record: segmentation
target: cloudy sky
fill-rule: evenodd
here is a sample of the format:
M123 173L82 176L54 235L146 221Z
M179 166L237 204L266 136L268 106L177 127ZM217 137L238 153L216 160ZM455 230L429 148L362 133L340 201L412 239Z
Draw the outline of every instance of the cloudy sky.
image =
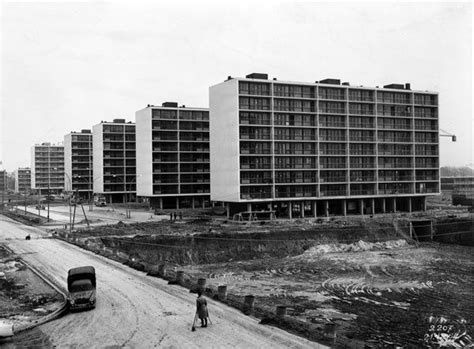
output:
M472 5L468 3L409 3L348 3L240 1L202 2L156 2L130 1L116 2L2 2L0 160L8 171L30 165L30 147L36 143L63 141L64 134L93 126L101 121L119 117L134 121L136 111L150 104L159 104L164 101L176 101L187 106L204 107L208 106L208 86L224 81L227 76L243 76L252 72L264 72L281 80L314 81L329 77L338 78L355 85L376 86L392 83L411 83L412 89L439 91L440 95L440 128L457 135L458 142L452 143L449 138L441 138L441 165L462 166L473 162L472 77Z

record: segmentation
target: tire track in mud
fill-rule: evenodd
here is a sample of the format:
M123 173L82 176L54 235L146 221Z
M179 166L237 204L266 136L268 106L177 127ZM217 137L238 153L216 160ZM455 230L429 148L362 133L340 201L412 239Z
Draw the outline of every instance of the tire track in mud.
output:
M133 339L133 338L137 333L139 329L140 325L140 318L136 309L133 302L131 300L127 294L117 289L114 289L115 292L119 294L122 298L124 300L131 305L127 308L132 309L133 309L133 313L135 320L135 327L132 332L131 335L119 346L123 347Z

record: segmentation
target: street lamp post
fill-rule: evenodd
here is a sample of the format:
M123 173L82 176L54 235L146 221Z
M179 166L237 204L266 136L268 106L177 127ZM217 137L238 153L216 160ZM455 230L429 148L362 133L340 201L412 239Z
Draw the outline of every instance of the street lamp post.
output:
M126 210L126 216L127 218L131 218L131 210L129 204L129 195L131 199L131 187L135 180L136 180L136 175L129 184L129 191L127 191L127 184L125 178L126 180L126 174L125 174L122 182L124 185L125 190ZM114 175L111 176L114 178L120 178L122 179L120 176L114 174Z
M69 215L69 230L72 235L72 218L71 201L71 194L69 194L68 197ZM69 188L72 194L72 181L69 175L65 172L64 173L67 178L68 178L70 186Z
M90 176L86 177L80 176L82 175L78 175L73 177L74 178L80 179L87 183L88 187L88 191L87 189L88 195L89 211L93 211L93 205L91 199L91 191L92 193L91 182L92 178Z

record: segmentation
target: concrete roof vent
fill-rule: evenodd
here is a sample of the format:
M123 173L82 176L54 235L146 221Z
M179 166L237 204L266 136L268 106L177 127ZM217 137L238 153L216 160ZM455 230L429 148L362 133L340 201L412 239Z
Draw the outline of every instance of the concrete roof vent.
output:
M162 102L162 107L178 108L176 107L178 107L178 103L176 102L164 102L163 104Z
M113 119L113 123L124 123L127 121L124 119Z
M226 81L233 79L232 78L232 76L228 76Z
M350 83L348 82L343 82L342 85L346 86L350 86Z
M407 90L411 90L411 84L409 83L405 83L405 89Z
M246 75L246 78L255 79L269 80L268 79L268 74L262 73L253 73Z
M89 129L83 129L82 128L81 133L86 134L90 134L91 132L91 130Z
M382 86L385 88L392 89L401 89L401 90L405 89L405 86L403 84L399 84L393 83L391 84L386 85Z
M339 85L341 84L341 80L339 79L328 78L320 81L319 82L319 83L324 84Z

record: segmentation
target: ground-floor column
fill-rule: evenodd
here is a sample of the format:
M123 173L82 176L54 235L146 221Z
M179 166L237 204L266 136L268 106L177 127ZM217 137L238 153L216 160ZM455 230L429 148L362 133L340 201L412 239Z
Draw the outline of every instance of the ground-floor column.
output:
M359 210L361 215L365 214L364 213L364 200L362 199L360 199L359 204Z
M192 209L196 208L195 207L195 199L196 198L192 197Z
M301 201L303 202L300 202L301 218L305 218L305 211L304 213L305 205L305 201Z
M345 199L344 200L343 199L341 203L342 205L342 210L343 216L347 216L347 203Z
M426 197L423 197L422 200L422 207L423 211L426 211L427 210Z
M329 217L329 204L328 200L325 200L325 216L328 217Z
M228 220L230 217L230 205L229 202L226 206L226 214Z
M394 213L397 212L396 198L393 198L393 211Z
M202 198L202 207L204 210L205 206L205 202L206 202L205 198Z
M252 212L252 204L251 203L247 203L247 210L248 212Z
M316 218L317 218L317 201L313 201L312 205L313 217Z
M385 198L382 198L382 213L386 213L386 202Z
M179 197L176 197L176 209L179 209Z
M161 211L163 208L163 200L160 196L159 201L159 207Z
M408 198L408 212L411 213L412 211L412 198Z
M225 207L225 203L223 201L221 204L222 207Z
M215 202L213 201L211 201L211 207L214 208L215 204Z
M288 202L288 211L289 219L292 219L292 203L290 202Z
M375 213L375 200L373 197L371 200L371 214L374 215Z

